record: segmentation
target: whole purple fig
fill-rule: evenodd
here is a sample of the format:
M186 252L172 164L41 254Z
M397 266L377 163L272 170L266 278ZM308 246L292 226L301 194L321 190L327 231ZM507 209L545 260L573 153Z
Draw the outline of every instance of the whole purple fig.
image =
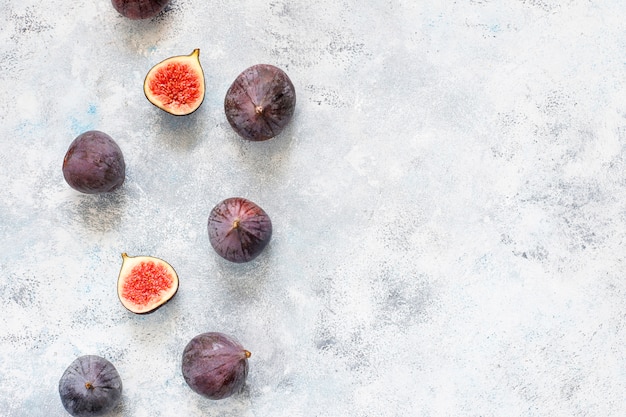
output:
M226 398L238 392L243 388L248 372L248 359L252 354L243 348L234 338L219 332L209 332L197 335L185 347L182 358L182 373L186 382L193 391L209 399L217 400Z
M94 355L85 355L74 360L64 372L59 382L59 392L62 404L68 413L75 417L92 417L101 416L111 411L119 403L122 393L122 381L116 369L107 359Z
M210 242L215 251L224 258L232 262L241 263L250 261L257 257L269 242L272 234L272 223L266 212L256 204L246 199L239 197L234 197L225 200L217 204L209 214L208 223L208 233Z
M125 177L125 163L121 149L109 135L99 131L89 131L80 135L70 144L63 161L62 170L65 180L70 186L78 191L89 194L103 193L113 191L123 184Z
M112 0L113 7L123 16L133 20L146 19L154 17L163 10L170 0Z
M274 66L266 64L258 64L244 70L234 81L227 92L224 105L227 119L232 128L243 138L252 141L262 141L272 138L281 132L293 116L296 102L296 95L294 87L290 79L284 71Z

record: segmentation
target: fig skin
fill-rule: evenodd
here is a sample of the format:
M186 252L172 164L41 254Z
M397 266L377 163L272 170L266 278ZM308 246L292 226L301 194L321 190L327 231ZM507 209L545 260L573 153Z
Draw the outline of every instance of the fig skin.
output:
M111 192L121 187L125 179L125 161L121 150L115 141L104 132L94 130L83 133L74 139L67 151L63 160L62 171L66 182L77 191L88 194L95 194Z
M258 64L244 70L235 80L226 93L224 104L225 114L230 125L242 138L252 141L263 141L274 137L281 133L294 114L296 99L295 89L290 79L284 71L272 65L266 64Z
M149 256L138 256L132 257L122 252L123 261L118 278L117 292L121 303L126 309L136 314L148 314L154 312L172 299L177 293L179 285L178 275L172 266L164 260Z
M152 18L159 14L171 0L112 0L112 4L116 11L117 11L123 16L132 20L136 20Z
M174 56L168 58L153 66L146 75L144 82L144 94L151 103L162 110L176 116L186 116L196 111L204 101L205 91L205 84L204 73L199 60L200 49L194 49L191 54Z
M94 355L84 355L74 360L65 371L59 381L59 392L62 404L68 413L75 417L95 417L104 415L113 410L120 401L122 393L122 379L113 364L104 358Z
M272 235L272 224L270 218L264 210L252 201L239 197L232 197L224 200L216 205L209 214L207 228L210 243L217 254L229 261L236 263L248 262L256 258L268 244Z
M218 332L207 332L195 336L185 347L182 358L182 373L186 382L193 391L209 399L218 400L226 398L240 391L244 387L248 371L248 359L252 354L243 348L241 344L232 337Z

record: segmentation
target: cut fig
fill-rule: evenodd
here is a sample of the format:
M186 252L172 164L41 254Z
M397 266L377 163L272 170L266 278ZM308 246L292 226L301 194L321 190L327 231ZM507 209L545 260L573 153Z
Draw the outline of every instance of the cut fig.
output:
M217 332L209 332L197 335L185 347L182 359L182 371L185 381L193 391L209 399L217 400L226 398L238 392L243 388L248 372L248 359L251 355L250 351L245 350L240 343L230 336Z
M199 108L205 97L205 85L204 74L199 59L200 50L196 49L189 55L185 55L170 57L152 67L144 80L144 92L148 100L157 107L173 115L181 116L190 114Z
M294 87L290 79L284 71L274 66L266 64L258 64L246 69L237 77L228 90L225 99L224 106L227 119L232 128L243 138L252 141L263 141L274 137L280 133L290 121L294 113L296 101L296 95Z
M264 210L253 202L241 197L234 197L225 200L217 204L209 214L208 223L208 234L211 245L220 256L232 262L241 263L250 261L258 256L270 241L272 233L272 224L270 218Z
M119 275L117 289L119 298L124 307L135 314L146 314L154 311L172 299L178 290L179 282L177 274L171 265L162 259L148 256L140 256L132 257L122 252L123 263Z
M171 0L112 0L113 7L123 16L133 20L153 18L162 11L169 2Z
M59 382L59 392L63 406L69 414L75 417L91 417L102 416L113 410L120 401L122 393L122 381L118 372L112 363L105 359L96 355L84 355L73 361L63 374Z

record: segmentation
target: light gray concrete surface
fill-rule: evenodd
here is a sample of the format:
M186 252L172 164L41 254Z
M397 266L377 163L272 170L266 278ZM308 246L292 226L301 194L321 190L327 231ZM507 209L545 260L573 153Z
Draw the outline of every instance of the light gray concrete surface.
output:
M3 323L0 327L0 416L65 416L56 388L63 370L80 354L98 354L114 362L124 381L123 402L112 416L383 417L416 416L626 416L626 170L626 4L622 1L478 0L450 1L319 0L314 2L174 0L162 15L150 21L131 21L118 15L107 0L4 0L0 12L0 231L0 295ZM225 119L222 100L229 85L243 69L258 62L278 65L290 75L298 94L295 118L280 136L264 143L245 142L234 133ZM245 392L222 401L205 400L187 388L180 372L181 350L194 335L209 330L234 335L252 354ZM212 252L206 232L207 214L218 201L231 196L247 197L262 206L274 221L274 236L267 250L251 264L231 265ZM69 144L79 134L94 128L109 133L127 157L127 182L113 195L89 196L73 191L63 180L61 162ZM203 106L189 117L172 117L151 105L142 94L143 78L152 65L172 55L188 54L198 47L208 86ZM162 257L178 270L181 286L174 300L153 314L139 317L123 309L115 291L122 253Z

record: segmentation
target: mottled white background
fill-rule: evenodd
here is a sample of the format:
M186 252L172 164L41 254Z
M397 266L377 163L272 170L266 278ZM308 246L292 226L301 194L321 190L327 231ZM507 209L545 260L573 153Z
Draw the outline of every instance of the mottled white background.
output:
M114 362L124 381L123 402L112 416L308 417L495 416L625 416L626 405L626 4L621 0L532 0L392 1L378 0L258 1L173 0L164 13L150 21L130 21L118 15L107 0L3 0L0 9L0 309L0 415L7 416L65 416L56 388L63 370L80 354L98 354ZM246 66L269 62L287 71L299 96L293 122L279 137L263 143L244 142L232 131L223 114L223 96L232 81ZM187 387L180 372L181 350L194 335L207 331L221 331L235 336L252 354L246 390L218 403L198 396ZM212 252L206 232L207 214L218 201L231 196L247 197L262 206L274 220L274 237L264 254L251 264L231 265ZM90 128L105 131L119 143L127 162L127 180L121 191L105 196L80 195L63 182L62 159L73 138ZM175 118L150 105L142 93L143 78L152 65L172 55L188 54L198 47L208 86L203 106L191 116ZM122 252L161 257L176 267L182 284L176 298L150 316L137 316L124 310L115 293Z

